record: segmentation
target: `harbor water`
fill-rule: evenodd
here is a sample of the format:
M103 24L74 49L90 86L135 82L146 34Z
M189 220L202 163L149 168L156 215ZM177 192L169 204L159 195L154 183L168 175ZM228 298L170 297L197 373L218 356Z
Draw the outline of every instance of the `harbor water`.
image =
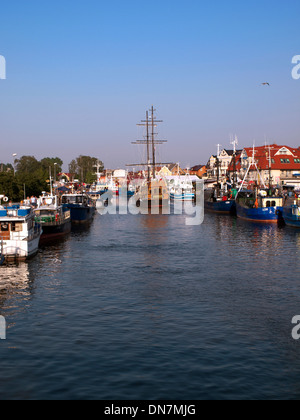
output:
M75 230L63 242L40 249L38 256L28 263L0 267L0 315L5 317L7 324L7 339L0 341L1 374L0 399L54 399L149 400L166 399L177 400L226 399L300 399L300 343L292 338L292 318L300 313L300 232L292 229L244 222L233 217L207 214L203 226L185 226L185 216L143 216L97 215L89 228Z

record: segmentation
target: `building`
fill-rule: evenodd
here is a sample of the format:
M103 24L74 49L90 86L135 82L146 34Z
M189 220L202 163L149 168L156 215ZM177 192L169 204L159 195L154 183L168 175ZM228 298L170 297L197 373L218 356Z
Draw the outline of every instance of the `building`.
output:
M219 174L223 177L228 175L228 171L230 166L231 165L234 153L234 150L223 149L220 153L219 158ZM208 164L207 165L207 173L209 177L216 177L217 175L217 155L212 155L209 160ZM237 156L241 154L242 150L238 150L236 152Z
M282 146L275 144L268 146L264 146L253 148L246 148L237 155L236 160L236 168L239 178L243 179L244 178L254 153L255 161L260 172L260 180L255 167L253 166L249 171L248 181L263 181L267 185L269 185L269 180L273 186L300 186L300 148L295 148L287 146ZM233 174L233 162L231 162L228 170L229 174Z
M198 176L200 178L205 177L207 174L207 166L205 165L197 165L189 169L185 170L190 173L192 175Z
M170 164L168 165L164 165L166 166L156 168L156 175L159 176L168 176L185 175L186 173L186 171L181 168L180 165L181 164Z

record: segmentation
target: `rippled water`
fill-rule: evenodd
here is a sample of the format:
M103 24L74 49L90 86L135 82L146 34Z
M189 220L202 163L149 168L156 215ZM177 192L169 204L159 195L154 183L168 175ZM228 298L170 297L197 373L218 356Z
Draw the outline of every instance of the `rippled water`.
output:
M0 341L1 372L0 399L147 399L300 398L300 342L293 341L291 335L293 316L300 314L300 232L285 228L251 224L233 218L207 215L202 226L186 227L184 216L97 216L89 229L72 233L64 242L41 250L36 258L27 264L0 268L0 314L6 317L8 325L7 341Z

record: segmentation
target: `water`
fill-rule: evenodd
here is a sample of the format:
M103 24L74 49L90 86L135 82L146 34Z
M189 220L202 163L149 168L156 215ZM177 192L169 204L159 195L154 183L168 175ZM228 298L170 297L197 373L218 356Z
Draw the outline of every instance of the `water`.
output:
M186 227L184 216L97 216L91 227L85 231L74 232L64 242L41 250L36 258L27 264L0 268L0 315L5 316L8 324L7 341L0 341L1 372L0 399L252 399L300 399L300 343L291 339L292 318L300 313L299 261L300 233L291 229L251 224L233 218L207 215L203 226Z

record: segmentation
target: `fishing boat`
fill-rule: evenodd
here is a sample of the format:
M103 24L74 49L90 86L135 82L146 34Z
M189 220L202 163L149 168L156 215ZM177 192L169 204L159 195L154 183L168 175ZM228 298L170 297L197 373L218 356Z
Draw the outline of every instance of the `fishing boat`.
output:
M253 153L251 159L250 157L249 165L240 188L236 197L236 207L237 217L245 220L266 223L277 223L283 220L283 210L284 198L279 194L279 190L272 188L271 169L271 154L269 154L269 188L266 187L264 179L259 170L255 157L255 146L253 146ZM244 189L249 172L252 167L256 168L257 178L254 182L254 188L251 190ZM259 183L263 184L262 188L259 187Z
M225 191L222 192L216 187L210 191L206 191L205 196L206 196L205 203L205 209L208 211L220 214L234 214L236 211L236 203L234 197L231 192L229 197Z
M62 196L62 204L64 208L70 210L71 218L71 222L75 224L83 224L91 222L95 215L96 211L96 202L90 198L88 194L82 193L74 194L66 194Z
M44 193L38 200L38 204L36 209L34 210L35 214L35 221L41 225L43 230L43 233L41 237L41 243L45 243L51 241L62 238L66 235L71 232L71 213L69 209L61 204L58 196Z
M270 223L278 223L278 221L282 220L283 210L283 197L276 195L270 194L269 196L267 191L263 190L258 191L256 188L255 190L241 191L239 193L236 202L236 207L237 217L245 220L257 222Z
M296 228L300 228L300 208L296 200L293 205L286 207L283 208L283 218L286 225L292 227Z
M24 261L34 256L38 251L40 239L42 232L41 225L35 222L35 215L31 207L15 205L17 206L7 206L9 207L0 206L0 238L3 247L2 254L6 261Z

